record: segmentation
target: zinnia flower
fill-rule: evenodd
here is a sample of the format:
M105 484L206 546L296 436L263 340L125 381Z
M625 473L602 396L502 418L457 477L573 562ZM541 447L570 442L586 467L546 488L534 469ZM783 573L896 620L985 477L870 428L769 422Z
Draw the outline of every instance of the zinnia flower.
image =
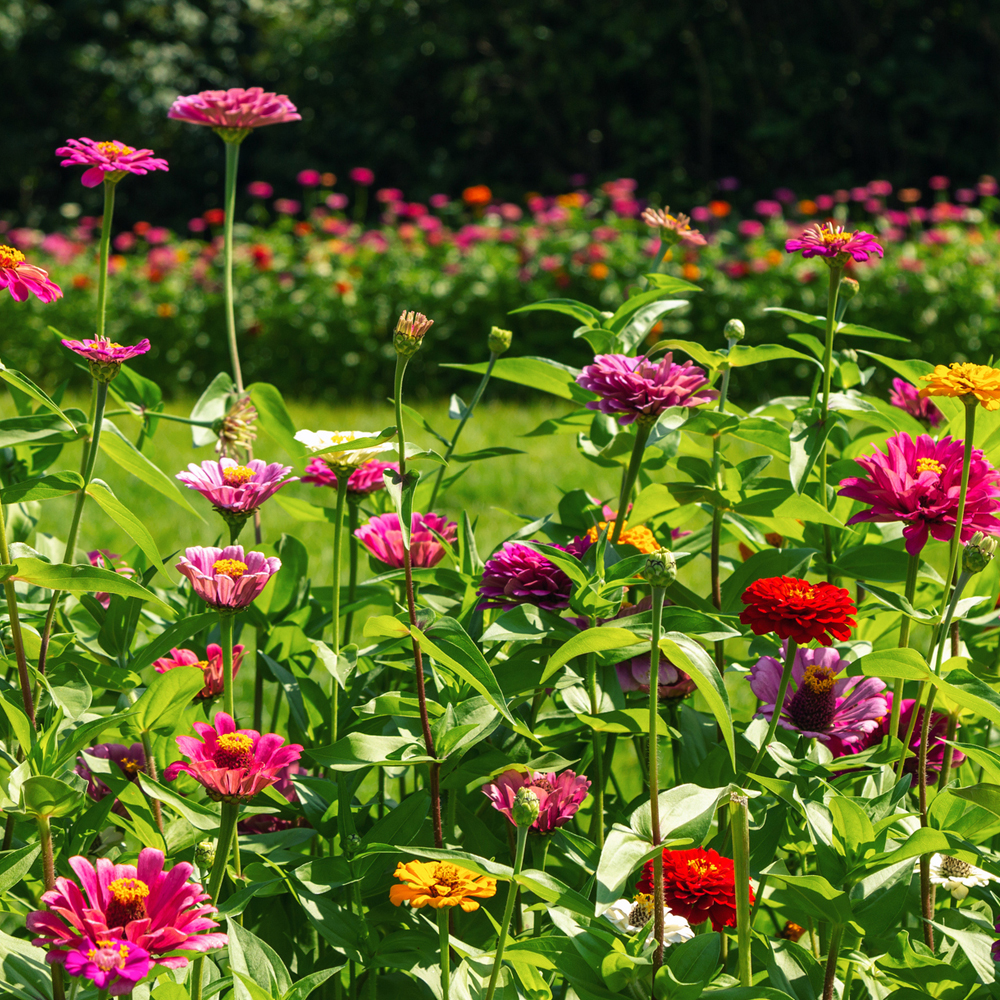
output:
M850 258L857 262L866 262L872 254L883 257L883 249L874 236L864 231L846 232L843 226L828 222L821 225L815 223L806 228L800 237L787 240L785 246L787 252L801 251L804 258L819 256L841 264Z
M703 370L689 361L679 364L673 363L672 352L667 352L658 364L643 356L632 357L614 354L596 356L593 364L585 367L576 381L582 387L596 393L601 399L586 403L587 408L618 416L621 424L626 425L635 421L653 423L664 410L674 406L693 407L717 398L717 391L702 389L709 381Z
M493 554L485 563L478 595L487 599L480 607L486 608L515 606L529 603L546 610L555 611L568 607L572 590L572 581L557 565L536 550L520 543L506 542L499 551ZM553 546L565 551L563 546Z
M317 431L301 430L295 434L295 440L300 441L312 452L320 452L335 446L356 440L373 438L378 436L377 432L357 431ZM390 441L372 446L330 453L327 457L328 464L337 469L351 470L356 469L377 458L377 456L388 451L398 451L398 446Z
M963 900L968 896L970 887L987 887L991 882L1000 881L997 877L960 859L935 852L930 858L930 882L935 885L940 885L951 894L954 899ZM915 867L919 871L919 858Z
M876 730L888 707L884 691L885 685L880 678L855 676L836 678L848 664L834 649L799 648L796 653L791 677L777 721L783 728L825 741L834 735L845 744L854 743ZM774 712L784 664L770 656L761 656L751 669L747 678L754 693L762 703L757 712L770 721Z
M116 183L129 174L144 175L153 170L169 171L166 159L154 157L152 149L136 149L118 141L97 142L86 137L79 139L67 139L67 145L56 150L56 155L66 157L59 165L66 166L82 165L87 167L81 177L83 185L90 188L97 186L106 180Z
M26 301L30 294L34 294L42 303L49 303L62 296L62 289L49 279L47 271L39 267L25 263L25 257L23 253L11 246L0 244L0 288L7 288L14 299L19 302Z
M144 771L146 763L144 749L140 741L128 746L116 743L100 744L87 749L85 753L90 756L113 761L129 781L136 782L139 772ZM87 781L87 794L93 801L99 801L111 793L110 787L92 772L84 756L80 755L73 770ZM126 814L124 806L117 802L111 809L120 815Z
M668 244L672 245L679 242L686 246L699 246L708 244L706 239L698 230L690 228L690 217L682 213L670 215L668 205L665 209L647 208L641 214L642 221L651 227L660 229L662 237Z
M399 471L398 463L370 460L350 473L347 485L348 498L357 500L384 488L384 470ZM301 481L337 489L337 474L326 460L319 458L310 459Z
M830 646L833 640L846 641L850 636L850 629L858 625L852 617L857 611L847 590L825 582L813 584L797 578L780 577L757 580L748 587L740 597L747 606L740 615L741 624L749 625L756 635L775 633L783 640L790 638L800 645L815 640L824 646Z
M294 105L287 96L265 91L258 86L247 89L233 88L226 90L204 91L196 94L177 97L168 112L169 118L193 124L219 128L245 130L274 124L302 120Z
M517 793L524 786L536 795L539 803L539 813L531 828L542 834L549 834L573 817L586 797L591 784L590 780L569 770L560 773L522 772L511 768L483 787L483 791L491 801L494 808L505 815L514 824L512 811Z
M404 883L390 888L390 900L396 907L407 901L414 907L421 908L428 905L435 908L460 906L463 911L472 912L480 907L477 899L493 897L496 892L496 880L486 876L481 876L450 862L423 862L415 860L405 864L399 863L393 875Z
M695 848L690 850L663 849L664 901L673 913L683 917L695 926L711 918L713 932L736 924L735 877L733 860L720 856L715 850ZM636 886L638 892L651 894L653 890L653 864L651 860L645 863L641 879ZM750 905L754 904L754 891L748 884Z
M433 513L424 514L411 512L410 553L411 566L418 568L429 568L438 564L444 557L446 549L436 536L440 535L450 544L454 544L457 538L457 524L448 520L445 516ZM395 511L370 518L367 524L356 530L354 534L374 558L395 568L404 567L405 554L399 518Z
M36 936L31 943L48 949L47 962L65 964L68 954L90 941L120 938L142 948L167 968L184 968L188 963L187 957L169 954L176 951L204 952L227 946L227 934L216 932L203 933L218 925L209 917L217 912L199 883L189 881L194 867L183 861L164 872L164 852L151 848L141 849L136 864L114 864L106 858L97 858L96 869L85 856L71 857L68 862L80 883L58 876L54 888L40 897L48 909L30 913L25 924Z
M661 653L658 664L658 698L663 699L685 698L696 691L696 685L687 673L676 666ZM636 691L648 694L651 666L651 653L645 653L614 665L622 692ZM652 597L645 597L635 605L624 604L611 621L640 614L649 611L652 606ZM581 628L587 628L589 624L585 618L581 623Z
M167 780L173 780L182 772L189 774L206 788L210 797L216 801L245 802L276 781L281 769L299 759L302 746L297 744L283 745L283 737L277 734L262 735L254 730L236 730L234 719L223 711L215 715L215 727L197 721L192 725L202 740L189 736L176 736L176 743L190 762L174 762L166 768L164 775Z
M931 428L938 426L945 418L937 406L928 399L922 399L919 389L901 378L893 378L889 400L891 404L899 408Z
M84 940L79 947L66 954L64 964L68 975L90 979L99 990L106 991L112 996L129 995L137 983L147 975L153 964L147 951L132 942L115 937L101 939L96 941Z
M245 553L241 545L232 545L222 549L215 547L189 547L175 568L189 579L195 592L211 606L221 610L239 610L249 605L260 594L267 582L281 567L281 561L276 557L266 557L260 552Z
M150 342L146 337L133 346L125 346L112 342L109 338L103 337L90 340L76 341L63 339L61 344L80 356L88 360L89 368L93 378L101 382L108 383L117 376L123 363L150 350Z
M856 458L867 475L860 477L849 477L841 481L839 495L860 501L870 507L850 518L848 524L863 522L903 522L907 553L917 556L930 537L949 542L954 534L960 498L964 443L947 436L936 442L927 434L914 439L905 433L888 438L885 455L876 448L873 456ZM1000 522L994 514L1000 510L1000 472L984 459L982 449L973 449L971 459L966 503L960 540L967 542L977 530L989 534L1000 534Z
M991 411L1000 408L1000 370L987 366L968 363L953 363L949 366L937 365L929 375L920 376L928 385L920 390L920 397L937 396L958 397L973 396L986 409Z
M630 545L637 549L644 554L648 554L656 551L661 547L652 532L644 526L629 527L627 521L623 524L619 539L619 543ZM607 530L609 540L614 531L615 521L602 521L588 529L586 536L591 544L596 543L601 532Z
M231 458L223 458L219 461L207 460L198 465L190 462L188 471L177 473L176 478L199 492L214 505L215 509L225 517L234 515L244 520L281 488L291 482L298 481L298 477L285 478L293 470L278 463L267 464L260 459L252 459L245 465L241 465Z
M626 899L620 899L611 904L603 914L622 934L634 935L651 922L654 914L654 903L652 894L638 893L632 902ZM692 938L696 935L686 918L672 912L669 907L663 906L664 932L663 941L664 945L673 945ZM645 943L647 947L653 942L655 935L653 925L651 924Z
M207 646L205 659L199 659L191 649L173 648L169 657L158 658L152 662L157 673L164 673L168 670L183 666L198 666L203 672L206 686L195 696L197 700L207 700L222 694L224 690L224 673L222 653L222 647L213 643ZM235 677L240 668L244 649L244 645L233 645L233 676Z

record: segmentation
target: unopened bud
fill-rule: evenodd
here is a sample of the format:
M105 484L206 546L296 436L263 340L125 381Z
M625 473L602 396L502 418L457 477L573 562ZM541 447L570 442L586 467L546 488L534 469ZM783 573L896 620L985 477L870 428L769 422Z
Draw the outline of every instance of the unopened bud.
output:
M500 355L504 353L510 348L512 341L512 331L506 330L493 326L488 337L488 345L490 350L493 354Z
M856 279L848 277L842 277L839 286L839 296L843 301L848 302L857 295L860 289L859 283Z
M986 568L993 559L998 543L996 539L985 535L981 532L976 532L964 549L962 566L964 571L971 574L979 573Z
M744 323L740 320L735 318L730 320L725 324L724 333L727 340L734 341L739 341L744 338L746 332Z
M661 548L649 554L645 566L639 575L654 587L668 587L676 577L676 563L673 553L669 550Z
M421 313L403 311L397 323L394 334L393 342L397 354L407 358L413 356L420 348L427 330L433 325L433 321Z
M211 868L214 865L216 853L216 848L215 841L211 839L206 839L201 841L196 845L195 852L195 861L199 868L204 871Z
M349 858L353 857L360 849L361 845L361 837L356 833L351 833L345 839L343 845L344 854Z
M511 813L512 818L517 826L521 828L529 828L534 824L538 817L540 809L539 797L529 788L521 787L516 794Z

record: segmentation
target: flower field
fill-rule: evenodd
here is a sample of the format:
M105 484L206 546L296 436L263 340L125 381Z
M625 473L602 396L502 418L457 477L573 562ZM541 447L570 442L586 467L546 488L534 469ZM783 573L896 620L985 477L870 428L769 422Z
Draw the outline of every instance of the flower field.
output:
M482 185L418 211L356 168L354 206L316 171L300 178L311 206L272 205L284 218L258 231L235 224L240 148L259 129L298 121L289 98L252 88L178 96L169 114L226 148L224 207L191 223L197 241L147 227L114 233L115 191L153 183L167 161L118 141L69 140L56 154L104 197L103 215L62 236L12 230L0 248L5 315L48 332L36 348L25 334L5 347L0 375L9 390L0 419L0 574L5 594L0 729L0 953L6 994L24 1000L383 999L778 1000L995 996L1000 908L1000 615L1000 369L993 367L986 313L964 312L961 341L934 338L941 316L962 312L961 287L988 301L995 183L987 179L920 209L921 194L872 185L804 202L782 195L726 229L733 206L717 200L686 215L638 202L628 181L527 207L497 204ZM433 308L433 274L486 284L472 336ZM328 372L361 395L388 384L392 401L336 411L302 401ZM874 325L901 308L904 279L939 303L922 332ZM302 376L278 363L297 353L292 316L309 317L324 313ZM545 357L503 324L512 305L562 348ZM422 401L443 365L458 386L446 413ZM755 297L745 319L774 324L774 343L749 335L733 288ZM250 302L278 302L288 323L264 329ZM381 229L360 226L370 187L386 216ZM209 336L199 364L170 328ZM500 382L546 407L496 405ZM331 341L346 329L362 338L354 364ZM169 397L202 373L191 409ZM250 182L260 221L272 192ZM499 304L507 280L522 297Z

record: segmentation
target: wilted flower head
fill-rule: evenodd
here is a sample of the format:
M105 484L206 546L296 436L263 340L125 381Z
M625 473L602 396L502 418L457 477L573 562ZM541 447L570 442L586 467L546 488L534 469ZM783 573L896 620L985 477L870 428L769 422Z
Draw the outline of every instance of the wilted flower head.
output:
M26 263L24 253L8 245L0 244L0 288L7 288L14 299L20 302L26 301L31 293L44 303L49 303L62 296L62 289L50 279L46 270Z
M903 410L915 418L932 428L937 427L945 419L939 408L929 399L922 398L919 390L909 382L899 378L893 378L889 400L891 404Z
M236 611L248 606L260 593L272 575L280 569L281 561L276 557L266 557L260 552L245 552L241 545L232 545L222 549L215 547L189 547L175 568L189 579L195 592L211 606L221 611Z
M815 223L807 228L800 237L787 240L785 246L787 252L801 251L805 258L820 256L830 265L842 265L849 259L859 262L865 262L873 255L883 257L883 249L874 236L864 231L846 232L843 226L828 222L821 225Z
M109 938L103 937L97 941L83 940L80 946L66 954L64 964L68 975L91 980L99 990L106 991L111 996L130 995L135 985L147 975L153 964L148 952L131 942L117 937Z
M248 450L256 438L254 424L257 418L257 413L248 396L237 400L217 425L218 439L216 445L216 453L223 457L236 458L239 450Z
M491 898L496 892L496 880L486 876L480 876L451 862L423 862L415 860L405 864L399 863L393 875L403 883L390 888L390 900L396 907L405 902L418 909L427 906L437 909L458 906L465 912L471 912L479 908L478 898Z
M478 594L487 599L481 606L485 608L496 607L510 607L526 603L551 611L568 608L573 584L565 572L549 559L529 546L518 543L507 542L486 561ZM563 546L552 546L564 550Z
M107 383L114 379L120 371L122 363L132 358L148 352L151 346L149 340L145 338L135 345L128 347L113 342L107 337L89 340L77 341L62 339L62 345L88 360L90 371L96 381Z
M655 938L654 928L651 922L654 915L654 896L648 893L637 893L632 900L620 899L611 904L603 914L622 934L634 935L649 923L650 927L645 944L648 948ZM663 945L677 944L695 937L695 933L687 919L672 912L669 907L663 906Z
M355 449L347 449L329 453L324 456L327 463L336 470L345 470L347 474L373 460L383 453L398 450L397 445L390 441ZM323 452L337 445L345 444L355 440L370 439L378 436L377 432L359 431L319 431L299 430L294 437L312 452Z
M223 130L219 134L229 141L240 141L254 128L280 123L302 120L296 108L287 96L265 91L257 86L249 89L233 88L226 90L204 91L197 94L177 97L167 114L169 118Z
M212 642L207 647L204 659L199 659L196 653L192 650L176 648L172 649L169 657L158 658L152 662L158 674L179 667L199 667L203 672L206 686L194 697L198 700L207 700L222 694L224 690L224 666L221 646ZM244 647L241 643L233 646L233 677L237 674L241 665Z
M668 206L664 209L647 207L642 213L641 218L650 227L660 229L663 240L669 245L680 243L691 246L706 245L707 240L698 230L690 228L690 217L682 213L670 215Z
M82 165L87 167L80 179L85 187L94 187L106 180L116 184L128 174L144 175L153 170L169 170L166 159L154 157L152 149L136 149L118 141L97 142L88 138L67 140L67 145L56 150L56 155L66 157L59 165L66 166Z
M929 383L919 393L921 397L936 396L957 397L968 403L978 402L987 410L993 411L1000 408L1000 370L989 366L966 363L953 363L949 366L937 365L929 375L920 376L921 380Z
M347 497L349 501L360 499L384 488L384 472L388 470L399 471L398 463L371 460L350 472L347 485ZM309 461L302 479L303 482L336 489L338 484L337 474L327 461L321 458L314 458Z
M596 356L593 364L585 367L576 381L582 387L596 393L601 399L586 404L587 408L618 416L621 425L635 422L653 423L664 410L674 406L693 407L715 399L718 394L715 390L705 390L708 380L705 372L690 361L679 364L673 363L672 352L667 352L658 364L641 355L636 357L614 354Z
M401 315L397 323L394 334L393 343L398 355L405 357L409 357L415 354L421 346L425 335L434 322L421 313L412 311L408 312L404 311Z
M542 834L549 834L573 817L586 797L591 783L588 779L569 770L559 773L523 772L513 769L506 771L482 788L496 810L504 814L511 822L517 825L514 811L518 794L527 789L537 798L538 806L536 817L531 824L531 828Z
M415 568L429 568L438 564L445 556L446 550L437 535L452 545L457 540L457 524L448 520L445 516L430 512L426 514L411 512L410 551L411 566ZM370 518L367 524L356 530L354 534L374 558L395 568L402 568L406 562L399 517L394 511Z

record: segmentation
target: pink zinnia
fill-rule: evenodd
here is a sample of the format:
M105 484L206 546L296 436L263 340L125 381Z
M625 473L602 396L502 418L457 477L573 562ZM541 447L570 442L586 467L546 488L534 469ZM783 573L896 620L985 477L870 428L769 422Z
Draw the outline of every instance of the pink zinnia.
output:
M505 608L529 603L546 610L557 611L568 607L572 590L572 582L565 572L549 559L531 547L518 543L506 542L499 551L493 554L485 563L478 595L486 599L482 608ZM553 547L567 551L562 546Z
M889 400L892 405L899 408L931 428L937 427L945 419L943 414L930 398L921 398L918 388L900 378L893 378Z
M850 477L841 481L839 495L860 501L870 508L854 515L847 524L863 522L905 522L903 533L908 554L917 556L930 537L949 542L954 534L960 496L964 443L947 436L936 443L929 435L921 435L914 440L909 434L900 434L886 440L887 455L876 449L872 456L856 458L866 474L861 477ZM966 543L977 530L989 534L1000 534L1000 522L994 514L1000 510L1000 473L985 460L981 449L973 449L971 459L967 497L960 540Z
M67 145L56 150L56 155L66 157L59 165L66 166L82 165L87 167L80 179L85 187L96 187L106 179L116 183L129 174L144 175L153 170L169 170L166 159L154 157L152 149L136 149L118 141L97 142L86 137L79 139L68 139Z
M452 545L457 539L457 523L448 521L445 516L433 513L423 514L414 511L411 516L410 551L411 566L415 568L429 568L438 564L444 557L446 550L435 535L439 535ZM398 515L393 512L370 518L367 524L356 530L354 534L374 558L395 568L402 568L404 564L404 550Z
M718 392L702 389L709 381L704 371L689 360L680 365L673 362L672 353L668 352L658 364L643 356L632 357L614 354L596 356L593 364L586 367L576 381L582 387L598 394L602 399L586 403L587 408L619 416L620 424L628 424L636 420L651 423L665 410L675 406L692 407L716 399Z
M883 256L883 249L874 236L864 231L846 232L842 226L832 223L812 224L797 238L786 240L785 248L787 252L801 251L805 258L820 256L826 258L838 258L843 261L850 257L857 262L866 262L871 255Z
M374 183L375 175L373 171L368 168L362 167L355 167L350 170L349 175L350 179L355 183L364 186L369 186Z
M352 494L358 499L384 488L383 472L387 470L399 471L398 463L370 460L352 472L348 480L347 489L348 497ZM313 458L307 466L301 481L318 486L326 486L336 489L338 483L336 474L330 465L322 458Z
M281 567L281 561L276 557L266 557L260 552L245 552L241 545L230 545L223 549L215 547L189 547L175 568L189 579L195 592L211 606L221 610L239 610L248 606L260 594L267 582Z
M791 678L779 716L778 722L783 728L825 741L834 735L846 744L857 742L865 735L874 732L887 707L884 692L885 684L880 678L849 677L835 678L848 664L835 649L799 648L796 653ZM762 656L751 669L747 678L754 693L762 701L758 713L770 721L774 713L783 667L782 662L770 656ZM787 641L782 648L787 653Z
M512 769L504 772L483 787L483 791L491 801L495 809L507 816L508 820L513 823L512 809L517 792L523 787L530 789L539 800L539 814L531 828L542 834L549 834L573 817L586 797L591 783L586 777L580 776L569 770L560 773L522 772Z
M245 465L241 465L231 458L223 458L219 461L207 460L198 465L190 462L188 471L177 473L176 478L199 492L215 506L219 511L248 516L285 485L298 480L298 477L285 478L293 470L278 463L267 464L259 459L252 459Z
M234 719L223 711L215 715L215 727L199 722L193 724L202 741L190 736L176 736L176 743L190 762L174 762L167 767L164 773L166 780L172 781L182 772L189 774L205 787L212 800L234 802L247 801L265 788L275 783L281 770L299 759L302 746L297 744L283 745L283 737L277 734L262 735L254 730L236 730Z
M8 245L0 245L0 288L7 288L14 299L19 302L26 301L31 293L44 303L49 303L62 296L62 289L48 277L48 272L42 268L26 263L24 253Z
M114 864L106 858L97 858L96 869L87 858L78 855L68 860L81 885L62 876L56 879L54 888L40 897L48 909L30 913L25 924L36 936L31 943L48 949L47 962L66 964L68 953L81 947L86 942L120 937L145 950L166 968L183 968L189 963L186 957L169 954L176 951L205 952L227 946L227 934L209 931L218 925L209 917L217 912L199 883L189 881L194 867L183 861L164 872L164 852L151 848L141 849L136 864Z
M137 945L116 936L95 941L84 940L78 948L67 953L64 963L68 975L90 979L99 990L108 992L110 996L130 995L136 984L148 974L153 964L148 952Z
M247 192L253 197L263 199L270 198L273 194L273 188L271 184L261 181L255 181L247 184Z
M216 128L249 129L280 123L302 120L296 108L287 96L264 91L259 86L247 89L239 88L208 91L176 98L168 113L168 118Z
M118 574L127 577L135 576L135 570L127 565L115 566L114 562L122 557L118 554L113 553L108 550L94 550L87 553L88 559L91 565L96 568L112 570ZM94 597L106 611L110 607L111 593L104 592L95 592Z
M132 358L148 352L151 347L150 341L145 338L133 346L125 346L112 342L108 337L89 340L77 341L63 339L61 344L84 358L102 365L118 365Z
M153 665L159 674L177 667L188 666L198 666L203 672L206 686L194 697L199 700L206 700L222 694L224 690L224 681L222 647L214 643L207 645L205 659L200 659L192 650L175 648L171 650L171 656L155 659ZM244 645L233 645L233 676L235 677L240 668L244 649Z

